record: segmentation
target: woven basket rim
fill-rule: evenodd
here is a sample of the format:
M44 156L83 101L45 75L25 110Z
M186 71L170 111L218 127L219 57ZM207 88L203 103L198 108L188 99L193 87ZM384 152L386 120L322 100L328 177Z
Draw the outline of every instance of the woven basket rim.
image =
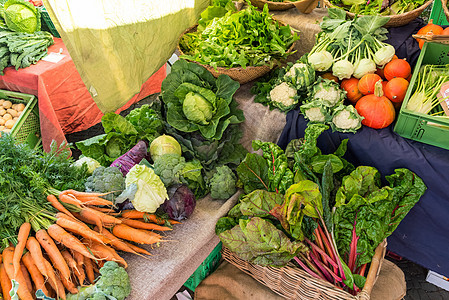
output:
M253 69L270 67L270 69L272 68L272 64L275 65L278 61L277 59L273 59L268 63L263 65L257 66L246 66L245 68L241 67L234 67L230 68L222 67L213 67L209 65L203 64L199 62L191 60L185 59L187 60L198 64L206 68L210 68L214 69L217 73L223 72L227 72L243 70L249 70ZM189 33L193 30L197 28L198 24L196 24L186 29L180 36L178 40L177 47L177 49L182 56L185 53L181 50L180 43L181 38L187 33ZM287 53L291 53L293 50L295 45L295 41L286 52ZM273 17L274 20L284 26L287 24Z
M397 15L390 15L388 16L390 19L386 25L391 22L398 21L396 20L402 19L417 13L419 12L418 17L421 12L431 4L432 4L433 0L428 0L422 5L418 7L411 11ZM328 0L324 0L324 4L329 7L335 7L340 8L340 7L333 4ZM346 14L351 18L354 18L357 14L349 12L345 10ZM362 15L357 15L358 16L364 16Z
M278 294L285 297L286 295L282 293L281 289L274 281L272 285L269 281L272 276L266 274L271 273L273 274L282 270L283 274L288 274L295 273L304 278L315 286L325 288L331 293L335 292L334 297L339 297L346 296L342 299L369 299L371 291L378 277L385 255L387 243L385 238L378 246L367 274L367 281L361 292L354 296L345 291L339 289L329 282L319 279L313 277L300 268L296 267L293 263L289 262L285 267L280 268L259 266L241 259L237 255L230 251L227 247L223 246L222 251L224 259L255 279L268 287ZM247 269L246 264L252 268L264 273L264 276L255 276L250 269ZM296 292L296 289L287 291L290 293ZM295 282L295 286L300 286L299 282ZM375 264L378 269L372 269ZM371 276L376 276L373 278L368 278ZM373 263L377 260L378 264Z

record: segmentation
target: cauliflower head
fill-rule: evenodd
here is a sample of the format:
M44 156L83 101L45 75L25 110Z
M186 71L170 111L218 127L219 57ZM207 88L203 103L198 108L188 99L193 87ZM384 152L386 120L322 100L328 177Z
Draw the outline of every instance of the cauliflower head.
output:
M301 59L290 67L284 76L284 81L290 83L296 90L300 91L304 91L311 85L315 82L315 70L311 65L306 62L306 60L301 58Z
M85 187L86 192L97 192L102 193L115 192L109 194L105 196L106 199L112 201L125 189L125 179L119 168L115 167L106 167L100 166L95 169L90 177L86 178Z
M356 109L352 105L344 106L346 105L341 105L335 108L332 118L331 128L335 131L346 132L351 132L355 133L362 126L361 121L364 119L358 113Z
M296 106L298 102L297 95L297 90L289 85L285 81L276 86L270 91L269 96L271 100L271 104L277 108L282 111L288 111L292 109Z
M158 156L154 162L153 168L156 175L158 175L166 187L168 187L173 184L180 183L180 172L184 169L185 163L185 158L178 154L168 153L170 154L165 154Z
M232 170L227 166L224 165L216 168L216 173L212 177L209 182L211 197L214 199L225 200L230 198L236 191L236 177Z
M316 82L312 87L309 96L311 101L320 100L322 104L328 107L333 107L342 102L345 98L346 92L339 87L339 84L331 80L319 78Z
M303 115L311 122L315 122L324 123L329 121L331 117L329 112L329 108L322 104L322 102L318 100L316 100L311 102L304 104L300 106L300 109Z

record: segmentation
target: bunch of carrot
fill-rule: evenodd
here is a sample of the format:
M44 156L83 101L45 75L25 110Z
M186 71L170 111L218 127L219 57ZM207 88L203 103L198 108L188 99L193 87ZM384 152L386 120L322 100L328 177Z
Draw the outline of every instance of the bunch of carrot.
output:
M152 214L147 214L133 210L117 213L112 209L113 203L100 197L106 194L80 192L72 190L67 190L59 193L57 197L51 194L47 196L48 202L59 211L53 215L46 213L40 212L39 216L21 225L18 233L16 245L5 248L0 256L0 282L4 299L10 300L9 292L12 286L11 282L12 278L19 283L18 295L21 300L29 300L34 299L35 291L41 289L46 295L66 299L66 290L73 294L78 293L77 286L82 286L88 283L93 284L95 280L95 275L104 263L111 260L118 262L126 268L128 263L115 251L118 250L144 256L151 253L135 244L156 244L162 241L162 236L152 230L163 231L172 230L162 225L167 221ZM179 222L169 220L172 225ZM34 236L29 234L34 230Z

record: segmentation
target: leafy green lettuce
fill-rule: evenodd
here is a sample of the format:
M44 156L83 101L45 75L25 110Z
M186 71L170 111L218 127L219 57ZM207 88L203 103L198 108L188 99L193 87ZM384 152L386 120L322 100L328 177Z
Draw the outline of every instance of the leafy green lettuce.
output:
M84 156L90 157L98 161L102 166L108 166L116 159L127 152L140 140L145 140L150 143L163 132L163 122L159 113L147 104L133 110L125 117L111 112L106 114L102 118L102 123L105 133L76 143L76 147L81 151Z

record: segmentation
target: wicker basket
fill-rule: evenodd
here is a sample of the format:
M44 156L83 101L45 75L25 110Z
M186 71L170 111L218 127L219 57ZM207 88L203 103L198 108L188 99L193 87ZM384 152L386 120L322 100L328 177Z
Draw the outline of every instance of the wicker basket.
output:
M304 0L292 2L276 2L264 0L250 0L253 5L261 9L263 8L265 4L267 4L269 10L276 11L286 10L295 7L302 13L306 14L311 13L313 9L317 7L319 0Z
M303 300L308 299L333 300L369 300L371 291L379 274L386 250L387 243L385 239L376 249L375 254L372 260L365 285L363 289L358 295L354 296L334 286L330 283L313 277L301 269L290 263L285 267L280 268L270 267L264 267L250 263L239 258L228 249L223 246L222 255L224 259L269 288L279 295L288 299L299 299Z
M241 84L244 84L251 81L256 79L268 73L276 64L271 64L260 66L247 66L246 68L238 67L231 68L219 67L215 68L211 66L202 64L195 61L192 61L202 66L208 70L215 78L222 74L227 75L233 79ZM195 26L188 28L181 36L178 42L177 49L182 56L184 54L180 47L179 42L183 35L187 33L196 32L197 24ZM293 43L287 52L292 52L294 47ZM280 23L284 25L281 21Z
M447 4L447 0L441 0L441 2L442 8L445 14L446 18L448 21L449 23L449 10Z
M397 27L405 25L409 23L415 19L420 16L420 15L428 6L432 4L433 0L430 0L426 2L421 6L411 11L402 14L389 16L390 20L386 23L385 27ZM324 3L326 7L339 7L335 5L334 5L327 0L324 0L323 3ZM347 16L351 18L351 19L355 17L355 13L348 12L346 11Z

